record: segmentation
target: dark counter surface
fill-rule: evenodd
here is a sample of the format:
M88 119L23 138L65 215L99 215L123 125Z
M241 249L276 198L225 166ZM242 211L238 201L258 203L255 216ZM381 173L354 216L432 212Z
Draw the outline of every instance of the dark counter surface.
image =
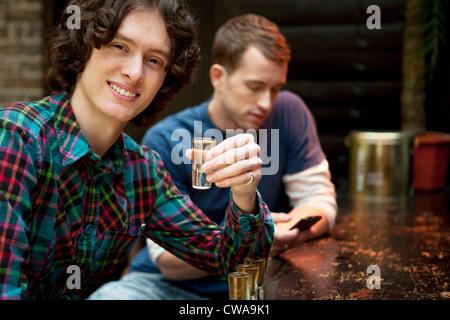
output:
M450 299L450 191L429 193L416 193L413 198L407 201L379 201L359 200L346 196L340 198L338 216L335 227L329 235L305 243L301 246L289 250L278 257L269 259L265 280L265 300L299 300L346 299L409 300ZM380 278L376 277L376 267L380 272ZM375 269L367 269L375 265ZM379 289L374 285L379 284Z

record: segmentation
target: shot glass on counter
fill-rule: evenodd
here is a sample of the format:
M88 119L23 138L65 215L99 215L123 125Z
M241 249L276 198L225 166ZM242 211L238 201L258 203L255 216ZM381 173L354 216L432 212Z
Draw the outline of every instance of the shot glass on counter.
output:
M228 274L229 296L230 300L250 300L250 290L251 274L244 272L232 272Z
M258 283L260 271L260 268L256 265L245 264L241 264L237 266L237 270L238 272L242 272L249 273L251 276L249 282L249 288L250 300L258 300Z
M257 290L257 300L264 300L264 278L266 266L266 259L261 257L248 257L244 258L244 263L248 265L254 265L258 266L259 270L257 282L258 289Z

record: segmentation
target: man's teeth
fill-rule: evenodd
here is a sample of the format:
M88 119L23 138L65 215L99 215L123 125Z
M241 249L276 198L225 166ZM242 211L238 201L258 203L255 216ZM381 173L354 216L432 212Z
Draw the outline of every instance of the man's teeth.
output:
M119 87L114 84L110 84L111 88L113 89L120 94L127 97L135 97L137 94L129 92L124 89Z

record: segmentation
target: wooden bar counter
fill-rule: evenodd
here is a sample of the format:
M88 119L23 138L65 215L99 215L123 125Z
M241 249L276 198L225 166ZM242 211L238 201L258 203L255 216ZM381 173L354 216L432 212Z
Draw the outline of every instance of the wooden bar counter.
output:
M407 201L393 201L395 202L358 200L348 196L341 197L337 221L335 227L329 235L305 243L301 246L288 250L278 257L269 259L265 279L265 300L446 300L450 298L450 191L417 193Z

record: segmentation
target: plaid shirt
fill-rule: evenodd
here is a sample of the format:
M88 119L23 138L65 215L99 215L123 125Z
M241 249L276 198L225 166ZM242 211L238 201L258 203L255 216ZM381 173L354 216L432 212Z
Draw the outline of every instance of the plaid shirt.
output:
M108 278L127 255L140 235L148 237L186 261L225 280L227 274L248 255L255 254L267 256L273 238L273 224L268 210L258 194L259 213L254 215L240 212L232 200L227 211L227 223L223 229L214 224L185 196L181 195L171 181L158 154L139 145L124 134L101 159L94 153L80 130L65 92L56 92L48 98L32 103L20 102L0 109L0 299L83 299ZM78 273L72 273L72 266L77 266L81 272L81 290L68 285Z

